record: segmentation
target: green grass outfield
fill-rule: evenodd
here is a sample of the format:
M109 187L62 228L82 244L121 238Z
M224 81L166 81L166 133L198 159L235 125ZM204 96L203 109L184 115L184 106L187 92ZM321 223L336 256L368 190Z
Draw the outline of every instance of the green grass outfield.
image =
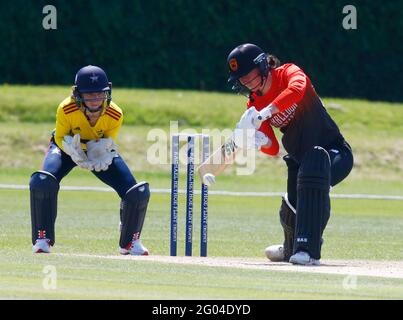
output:
M30 240L29 192L20 190L1 190L0 224L1 228L0 273L0 298L112 299L369 299L401 299L403 295L403 278L397 279L385 278L381 274L377 277L357 276L354 289L345 288L344 284L348 275L322 274L306 273L276 271L271 268L259 270L186 264L109 259L96 257L97 255L118 257L118 198L112 193L60 191L59 210L56 228L57 242L51 255L32 255ZM346 200L338 199L333 201L332 216L325 234L323 257L325 261L336 259L383 260L403 260L401 231L403 227L403 217L400 201L382 201ZM266 262L263 251L268 244L278 243L282 236L277 214L278 199L248 198L210 196L208 257L243 257L247 260ZM153 255L169 256L169 195L153 194L144 228L142 239ZM56 267L57 277L57 289L47 291L42 285L45 278L44 269L48 265ZM184 254L184 202L182 198L179 229L178 254ZM194 254L199 254L199 215L195 213ZM76 256L80 254L87 254L90 256ZM194 201L199 204L199 196Z
M231 259L238 258L250 261L252 268L204 265L191 263L168 263L156 260L147 261L127 258L119 259L118 250L119 198L113 193L86 191L60 191L56 230L57 242L51 255L32 255L31 250L31 232L29 208L29 191L0 189L0 298L113 299L403 299L403 276L389 277L387 270L394 261L403 261L403 201L333 199L331 219L325 232L325 242L322 253L324 262L343 261L374 263L384 263L383 271L376 276L349 274L348 269L339 274L315 272L315 268L310 272L287 271L270 266L264 255L264 247L282 241L282 231L278 218L279 198L219 196L209 195L209 235L208 250L209 258ZM159 90L144 90L114 89L114 100L123 107L126 117L118 142L121 153L138 180L148 180L152 188L170 188L170 165L150 165L145 154L153 142L146 139L152 129L169 130L169 120L179 120L179 130L193 128L199 131L206 128L232 128L243 111L244 98L228 94ZM324 102L354 149L355 167L348 179L333 189L332 193L357 193L395 195L403 196L403 163L400 158L403 153L403 105L398 104L327 98ZM28 185L30 174L39 168L45 151L49 133L54 127L54 112L57 105L68 93L68 88L57 87L0 86L4 98L0 103L0 184ZM255 174L244 176L235 175L236 166L228 168L211 190L246 191L267 191L284 192L286 184L286 169L281 157L270 158L258 154ZM142 237L144 243L155 257L169 256L170 194L152 193ZM76 168L63 182L62 186L105 186L91 174ZM194 226L194 256L199 252L200 198L195 195ZM57 272L57 286L54 291L43 288L45 266L55 267ZM184 253L184 197L181 195L178 253ZM184 166L179 187L185 188ZM267 268L253 269L253 264L267 264ZM355 285L351 287L345 285L352 275Z

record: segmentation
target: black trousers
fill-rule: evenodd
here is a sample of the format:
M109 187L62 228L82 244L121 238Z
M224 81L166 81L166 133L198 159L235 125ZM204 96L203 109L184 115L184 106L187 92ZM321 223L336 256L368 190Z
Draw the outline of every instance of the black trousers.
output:
M331 185L332 187L336 185L346 178L352 169L353 165L353 157L352 150L349 144L344 140L333 143L329 146L324 147L329 154L331 163ZM299 166L299 163L294 160L291 156L287 155L283 157L283 158L286 163L288 168L287 191L288 195L288 199L291 205L296 209L297 197L297 178Z

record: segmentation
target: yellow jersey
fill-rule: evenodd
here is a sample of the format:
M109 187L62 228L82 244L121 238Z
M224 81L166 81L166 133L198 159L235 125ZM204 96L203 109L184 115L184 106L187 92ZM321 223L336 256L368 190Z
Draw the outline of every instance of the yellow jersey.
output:
M123 112L115 103L111 101L109 106L104 114L100 116L100 117L94 126L91 126L85 115L77 106L73 97L70 96L61 102L57 109L55 134L54 135L54 139L59 148L63 150L62 141L64 136L69 135L73 136L76 134L80 134L81 141L83 150L86 150L86 142L102 138L111 138L115 141L118 133L123 121Z

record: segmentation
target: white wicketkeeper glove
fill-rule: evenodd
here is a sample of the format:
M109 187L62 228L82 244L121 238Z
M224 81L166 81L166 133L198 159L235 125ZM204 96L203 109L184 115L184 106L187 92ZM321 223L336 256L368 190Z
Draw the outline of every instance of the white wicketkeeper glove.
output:
M117 151L118 147L111 138L104 138L97 140L92 140L87 143L87 154L88 158L92 164L95 171L98 172L107 170L109 166L112 162L114 157L117 156Z
M81 135L77 134L73 137L69 135L64 136L64 137L62 141L63 148L65 153L69 155L71 158L79 167L90 170L93 170L93 167L86 154L85 153L82 149L80 140L80 136Z

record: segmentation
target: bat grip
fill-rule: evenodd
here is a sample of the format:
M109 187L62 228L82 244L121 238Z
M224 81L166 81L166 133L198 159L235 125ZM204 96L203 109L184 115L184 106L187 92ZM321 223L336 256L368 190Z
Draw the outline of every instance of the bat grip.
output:
M268 106L264 108L259 112L261 114L258 116L258 120L260 121L263 121L271 117L272 115L272 114L271 110L269 106Z

